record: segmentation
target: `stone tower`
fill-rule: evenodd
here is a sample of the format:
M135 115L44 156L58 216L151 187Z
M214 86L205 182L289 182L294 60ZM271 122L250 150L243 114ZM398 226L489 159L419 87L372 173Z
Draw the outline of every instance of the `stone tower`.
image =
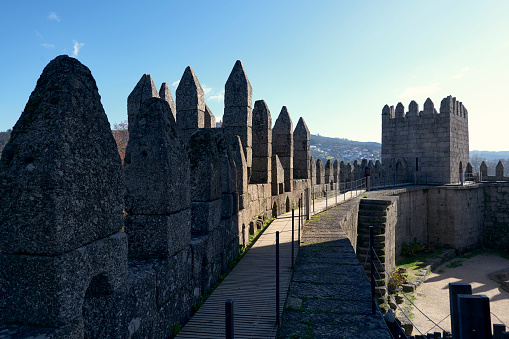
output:
M424 104L424 109L420 112L417 102L411 101L406 115L402 103L398 103L395 110L393 106L385 105L382 111L382 163L387 175L397 177L407 182L429 183L438 184L459 183L464 176L469 159L468 112L461 102L457 101L454 97L448 96L442 100L439 114L429 97Z

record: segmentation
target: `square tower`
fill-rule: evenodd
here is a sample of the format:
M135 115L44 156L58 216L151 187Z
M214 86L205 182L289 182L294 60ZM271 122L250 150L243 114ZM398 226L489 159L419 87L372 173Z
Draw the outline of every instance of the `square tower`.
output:
M464 177L469 159L468 114L467 109L455 98L448 96L442 100L439 114L429 97L424 104L424 109L420 112L418 104L414 101L410 102L407 113L400 102L396 107L385 105L382 111L382 163L387 176L399 182L411 182L435 184L448 184L461 182Z

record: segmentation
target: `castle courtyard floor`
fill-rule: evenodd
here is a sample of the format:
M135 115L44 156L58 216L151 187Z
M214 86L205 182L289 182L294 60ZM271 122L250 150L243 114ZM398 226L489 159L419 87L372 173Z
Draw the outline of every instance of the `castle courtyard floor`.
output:
M509 260L494 254L480 254L470 258L457 257L443 264L435 269L421 286L416 289L414 304L436 323L445 330L450 331L451 327L449 300L449 283L469 283L472 287L472 293L485 295L490 298L491 324L504 324L509 327L509 293L500 287L499 283L490 279L487 274L504 269L509 270ZM417 310L412 308L412 313L416 316L411 320L417 328L423 333L438 331L436 327ZM413 335L418 334L414 327Z

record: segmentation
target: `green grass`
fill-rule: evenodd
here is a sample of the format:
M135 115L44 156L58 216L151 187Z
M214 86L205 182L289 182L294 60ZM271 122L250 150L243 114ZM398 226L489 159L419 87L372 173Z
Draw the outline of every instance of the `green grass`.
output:
M432 252L428 253L423 253L417 254L413 256L407 257L398 262L398 267L404 267L408 269L417 270L419 270L425 267L426 265L425 263L427 259L433 258L438 256L445 250L443 249L436 249Z

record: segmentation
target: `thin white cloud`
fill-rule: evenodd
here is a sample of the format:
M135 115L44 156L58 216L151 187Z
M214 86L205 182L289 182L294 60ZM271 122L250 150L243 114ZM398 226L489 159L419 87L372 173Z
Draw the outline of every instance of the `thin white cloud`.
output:
M40 45L48 49L51 48L52 48L56 47L52 44L47 43L43 43Z
M42 35L39 31L34 29L35 30L33 30L36 35L40 40L44 40L43 36Z
M50 20L53 20L59 22L60 22L60 17L54 12L50 12L47 17L49 21Z
M74 44L73 49L73 57L77 57L80 50L85 44L83 43L79 43L75 40L73 40Z
M212 90L213 89L207 86L208 85L203 84L202 87L203 90L205 95L207 95L211 94Z
M211 95L208 99L211 101L215 101L220 102L224 100L224 90L223 90L216 95Z
M465 73L466 72L470 70L470 67L466 66L468 67L463 67L460 71L460 72L452 76L453 79L457 79L463 77Z
M180 82L180 80L176 80L178 81L173 82L171 86L174 88L177 88Z
M411 87L404 90L401 94L395 96L402 99L409 98L413 98L423 96L429 96L439 91L441 89L438 87L439 83L437 82L438 83L431 84L427 86L415 87Z

